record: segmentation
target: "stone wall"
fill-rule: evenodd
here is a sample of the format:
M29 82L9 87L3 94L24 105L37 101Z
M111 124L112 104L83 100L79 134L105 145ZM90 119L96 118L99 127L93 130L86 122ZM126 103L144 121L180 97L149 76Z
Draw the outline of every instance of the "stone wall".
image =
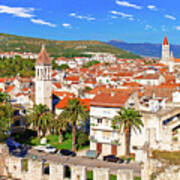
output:
M6 145L4 144L0 144L0 175L3 175L1 174L6 175L7 175L6 170L6 158L8 155L8 150Z
M179 180L180 178L180 165L169 165L169 163L167 162L161 162L157 160L153 159L149 159L147 163L144 164L144 169L142 171L142 175L141 179L144 180Z
M65 173L67 165L65 164L59 164L56 162L48 161L44 162L39 160L34 160L30 158L19 158L8 154L8 150L6 146L4 145L0 145L0 176L6 176L18 179L27 180L63 180L67 179L76 180L86 180L87 178L87 171L91 170L93 173L93 180L109 180L110 178L110 174L112 173L109 168L87 167L78 165L78 161L76 165L72 164L67 166L70 168L71 176L70 178L65 177ZM123 169L121 170L114 170L113 173L117 176L117 180L133 180L133 171L131 170L127 170ZM48 173L46 172L45 174L45 167L49 167Z

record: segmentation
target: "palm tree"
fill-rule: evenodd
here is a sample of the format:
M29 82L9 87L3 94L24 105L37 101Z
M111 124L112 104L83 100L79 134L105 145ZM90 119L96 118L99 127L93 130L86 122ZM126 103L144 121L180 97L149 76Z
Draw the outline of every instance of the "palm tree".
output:
M76 133L77 125L80 123L82 123L86 121L88 117L87 108L85 105L81 105L79 100L77 99L70 99L67 106L62 113L61 116L65 121L71 124L72 128L72 150L75 151L76 151Z
M58 130L59 136L59 143L62 143L63 139L63 137L62 132L66 130L68 126L68 123L65 119L65 117L64 119L62 115L64 114L61 114L55 119L54 124L54 129Z
M137 129L140 133L141 131L141 127L143 127L144 126L142 121L141 118L142 117L140 113L133 108L129 108L127 109L123 107L118 113L119 114L115 116L112 121L112 126L114 129L118 129L120 132L123 129L125 133L125 152L126 156L129 156L130 154L130 143L131 129L132 129L136 132Z
M35 105L31 111L27 116L27 118L30 124L32 124L33 128L37 130L37 136L40 137L40 132L42 132L44 137L48 129L49 130L50 130L52 126L52 122L54 118L53 114L51 113L46 105L38 104L40 105Z

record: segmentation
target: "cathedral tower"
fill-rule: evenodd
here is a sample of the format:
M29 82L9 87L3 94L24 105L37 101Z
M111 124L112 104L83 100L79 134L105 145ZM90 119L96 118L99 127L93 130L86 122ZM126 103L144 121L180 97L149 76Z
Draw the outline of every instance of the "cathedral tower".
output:
M164 61L164 62L169 60L170 56L170 47L168 41L167 36L165 36L162 47L162 61Z
M37 105L41 104L46 105L51 111L52 109L52 67L50 58L49 58L44 46L43 45L40 54L39 52L38 58L36 62L35 68L36 70L35 87L35 101Z

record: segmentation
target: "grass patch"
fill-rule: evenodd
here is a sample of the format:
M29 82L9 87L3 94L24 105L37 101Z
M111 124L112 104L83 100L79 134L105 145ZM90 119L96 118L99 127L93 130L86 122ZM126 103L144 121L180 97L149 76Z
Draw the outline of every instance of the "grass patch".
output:
M49 144L58 149L63 149L61 148L66 149L72 150L72 138L67 138L61 143L58 142L59 138L59 136L57 135L48 135L50 136L46 136L47 140L47 144ZM40 145L40 138L34 138L31 140L31 144L37 146L35 145Z
M93 171L87 171L87 180L93 180Z
M141 180L141 177L134 177L134 180Z
M112 174L110 176L110 180L117 180L117 176Z
M46 136L47 140L47 144L49 144L58 149L65 149L72 150L72 133L70 132L66 132L65 136L64 134L63 142L61 143L59 143L59 135L55 135L53 134ZM26 131L26 132L22 134L18 134L14 135L16 141L22 144L30 145L35 146L40 145L40 141L42 137L40 138L35 135L32 131ZM80 147L77 143L77 148L78 150L82 150L89 147L89 143L81 146Z
M176 165L180 165L180 151L173 152L163 151L156 150L152 152L152 158L155 159L162 161L160 160L166 160L169 164Z

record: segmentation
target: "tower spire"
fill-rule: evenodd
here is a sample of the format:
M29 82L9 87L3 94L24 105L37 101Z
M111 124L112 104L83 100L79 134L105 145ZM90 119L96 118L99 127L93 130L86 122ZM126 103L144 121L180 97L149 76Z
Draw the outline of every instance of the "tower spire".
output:
M163 45L169 45L169 43L166 35L163 42Z
M51 64L51 61L46 51L45 45L43 43L42 45L41 52L39 53L38 58L36 62L36 64L42 65L46 65L44 64L49 65Z
M170 59L170 60L174 60L173 50L172 52L171 50Z

